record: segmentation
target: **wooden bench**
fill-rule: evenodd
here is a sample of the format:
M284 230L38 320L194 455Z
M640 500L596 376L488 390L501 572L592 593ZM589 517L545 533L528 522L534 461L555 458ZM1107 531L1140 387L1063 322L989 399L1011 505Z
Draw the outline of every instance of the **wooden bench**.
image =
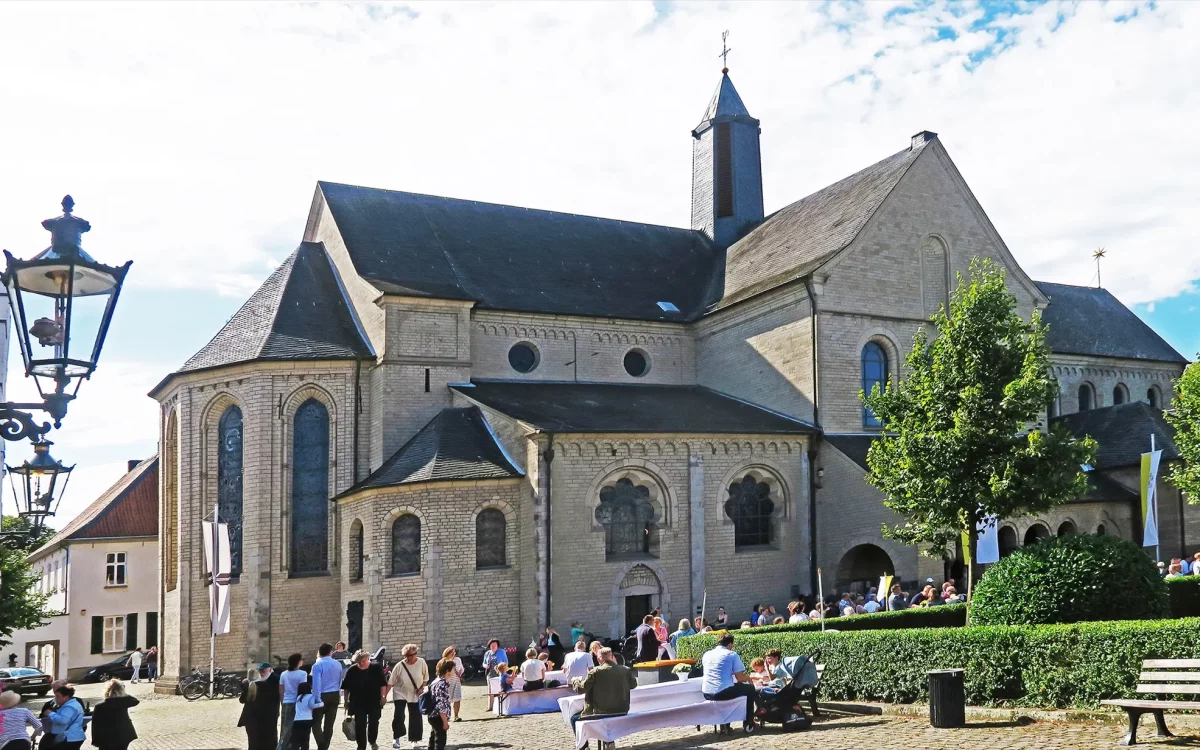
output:
M1136 691L1140 693L1162 695L1186 694L1195 695L1200 694L1200 659L1148 659L1143 661ZM1122 746L1130 746L1137 743L1136 734L1140 718L1146 712L1154 715L1158 738L1167 738L1175 736L1167 729L1164 718L1164 711L1175 710L1200 710L1200 701L1115 699L1101 701L1102 705L1120 707L1126 711L1129 722L1129 732L1118 744Z

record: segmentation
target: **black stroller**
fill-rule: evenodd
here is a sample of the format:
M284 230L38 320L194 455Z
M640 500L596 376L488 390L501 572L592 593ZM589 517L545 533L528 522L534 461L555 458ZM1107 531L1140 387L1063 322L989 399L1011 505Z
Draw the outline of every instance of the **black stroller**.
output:
M813 721L807 715L801 703L804 698L805 691L816 685L818 681L815 657L805 656L791 656L783 658L781 665L786 675L783 686L772 690L764 690L758 693L759 708L755 714L761 723L779 723L785 731L799 731L809 727Z

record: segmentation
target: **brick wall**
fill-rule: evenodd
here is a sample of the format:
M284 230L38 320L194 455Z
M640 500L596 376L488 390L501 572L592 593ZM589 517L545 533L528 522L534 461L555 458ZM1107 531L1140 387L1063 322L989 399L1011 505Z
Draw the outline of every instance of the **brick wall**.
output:
M1114 405L1114 389L1120 384L1126 387L1130 402L1139 401L1148 402L1147 390L1155 389L1159 396L1159 408L1169 408L1174 395L1172 381L1182 375L1184 366L1180 364L1069 355L1052 355L1052 371L1059 383L1058 414L1071 414L1079 411L1079 388L1084 383L1092 384L1094 391L1094 408L1102 408Z

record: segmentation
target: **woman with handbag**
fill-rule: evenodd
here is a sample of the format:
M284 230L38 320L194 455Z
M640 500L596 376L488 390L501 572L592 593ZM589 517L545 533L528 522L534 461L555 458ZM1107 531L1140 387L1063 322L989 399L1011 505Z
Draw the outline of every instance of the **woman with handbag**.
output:
M393 742L392 747L397 750L401 747L401 740L405 733L405 711L408 715L408 740L413 748L421 747L423 729L421 715L418 706L419 697L429 680L428 666L425 661L418 656L418 647L414 644L407 644L401 650L402 660L393 666L388 682L391 690L394 713L392 723Z

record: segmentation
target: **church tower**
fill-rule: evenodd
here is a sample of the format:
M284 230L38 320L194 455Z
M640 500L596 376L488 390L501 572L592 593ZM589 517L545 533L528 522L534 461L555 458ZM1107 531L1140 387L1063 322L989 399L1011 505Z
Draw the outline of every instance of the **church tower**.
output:
M692 209L692 228L706 233L721 247L731 246L764 218L759 133L761 124L748 113L725 68L718 87L699 124L691 133L694 139Z

